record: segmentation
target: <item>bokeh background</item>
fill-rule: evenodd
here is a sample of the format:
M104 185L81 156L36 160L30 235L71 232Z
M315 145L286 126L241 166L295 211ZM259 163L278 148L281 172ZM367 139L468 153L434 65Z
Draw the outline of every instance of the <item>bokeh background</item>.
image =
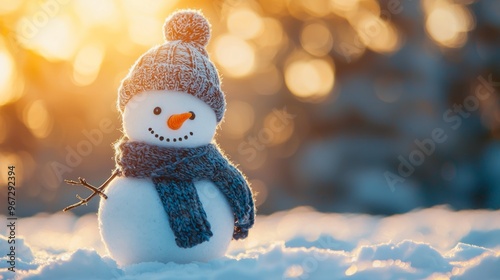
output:
M55 212L76 201L75 194L88 195L83 188L66 185L61 179L74 179L81 176L97 186L107 178L114 166L112 143L120 137L121 120L115 105L118 85L136 59L149 48L163 42L162 26L165 18L177 8L200 8L212 23L212 36L208 50L222 77L228 103L225 119L218 132L217 141L249 178L257 195L259 214L265 214L302 205L310 205L321 211L356 212L391 214L445 203L455 209L478 208L500 208L500 119L498 82L488 97L473 104L474 110L461 115L455 109L481 86L480 78L500 82L500 1L446 0L411 1L407 0L260 0L170 1L158 0L59 0L34 1L0 0L0 164L1 200L6 201L7 166L15 164L17 173L17 215L26 217L39 212ZM444 130L446 142L436 144L435 151L426 156L409 177L401 177L392 187L387 180L387 171L397 175L401 157L408 159L417 148L415 141L430 138L435 128ZM96 200L73 211L78 214L97 211Z

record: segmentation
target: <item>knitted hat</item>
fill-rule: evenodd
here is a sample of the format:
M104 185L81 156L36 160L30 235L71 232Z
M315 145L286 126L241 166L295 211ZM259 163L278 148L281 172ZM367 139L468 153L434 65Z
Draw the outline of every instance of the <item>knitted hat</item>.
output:
M209 58L205 48L210 38L210 24L200 11L190 10L180 10L168 17L164 25L164 35L166 42L149 50L138 59L128 74L122 81L119 89L118 106L122 113L127 103L134 95L153 90L169 90L185 92L202 100L214 110L218 123L222 120L225 109L225 98L220 86L220 80L217 70Z

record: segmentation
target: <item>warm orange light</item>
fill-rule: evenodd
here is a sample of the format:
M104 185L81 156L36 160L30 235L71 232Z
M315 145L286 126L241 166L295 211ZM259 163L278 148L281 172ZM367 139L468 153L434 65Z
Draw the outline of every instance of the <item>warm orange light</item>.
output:
M225 120L223 124L223 128L225 133L229 136L234 139L241 139L252 127L254 123L254 111L251 105L245 102L236 100L228 103L227 108L225 115Z
M356 265L355 264L351 265L345 272L346 277L347 276L351 276L355 274L356 272L357 274L358 269Z
M333 87L335 79L333 66L321 59L314 59L312 60L300 60L290 63L285 70L285 82L290 91L297 97L311 101L316 101L321 100L329 94Z
M31 131L35 137L40 138L44 138L48 136L52 129L52 121L47 109L43 101L37 100L25 108L24 115L24 121L26 125Z
M74 8L78 11L78 15L84 25L91 26L101 25L105 26L109 26L118 23L119 15L119 10L115 2L115 1L88 0L87 0L74 0Z
M256 206L260 206L261 205L266 201L268 193L268 189L266 185L263 181L256 179L250 181L250 185L255 195L255 202Z
M141 15L155 17L159 17L165 19L165 16L170 13L167 11L173 10L176 5L178 4L179 0L174 0L162 1L152 0L132 1L129 0L125 1L118 1L126 16L128 17L136 15ZM103 2L101 1L97 0L99 2Z
M426 29L432 39L443 46L451 48L457 48L463 46L467 39L467 31L471 30L474 24L472 16L468 10L464 6L451 3L452 2L442 0L433 2L427 1L423 2L424 9L429 13L426 22Z
M10 93L10 89L14 73L14 64L12 59L9 53L5 50L0 49L0 106L10 101L11 101L12 97Z
M353 0L349 1L341 0L333 0L331 1L330 2L330 6L333 11L337 14L344 16L346 15L346 12L350 12L356 10L360 1L361 0Z
M278 20L271 18L263 18L264 28L262 32L255 38L251 41L255 47L256 51L256 57L258 57L258 63L259 69L263 69L274 65L274 61L276 57L277 53L287 48L288 44L288 40L281 24Z
M356 31L352 27L349 23L339 23L335 28L335 39L333 43L335 51L341 56L343 61L349 62L349 63L358 59L363 55L366 50L366 46L362 43Z
M255 54L252 45L238 37L231 35L222 35L215 39L215 59L222 67L226 75L238 78L246 76L253 71L255 60Z
M287 141L293 134L295 127L293 121L283 123L279 118L274 111L266 115L264 119L264 126L268 131L272 132L272 137L269 141L268 145L273 146L281 144Z
M8 103L13 102L20 98L22 94L22 82L17 80L15 75L16 69L13 58L11 54L5 47L4 40L0 37L0 107Z
M304 270L302 266L300 265L292 265L288 267L285 272L284 275L286 278L298 278L304 274Z
M381 8L378 0L353 0L349 1L341 0L333 0L330 5L334 13L340 17L344 18L350 21L354 18L358 17L363 14L368 13L372 14L378 17L381 13Z
M326 27L324 23L312 23L305 26L302 30L300 40L303 47L306 51L313 55L320 56L325 55L329 53L333 45L333 39L330 30Z
M254 38L262 32L263 28L263 23L261 17L254 11L248 8L241 8L235 10L229 14L227 21L227 27L230 33L241 38L245 39L249 39Z
M3 161L0 161L0 168L4 170L8 170L8 166L15 166L17 171L18 170L24 170L23 162L19 153L13 152L0 151L0 157ZM23 182L25 176L24 172L16 172L16 189L24 186L25 185L21 183ZM0 175L0 180L2 180L2 182L8 182L7 177L9 176L7 172L1 172ZM8 184L6 183L3 185L5 186Z
M258 46L262 47L266 47L277 46L282 42L284 37L284 33L282 25L279 21L273 18L266 18L263 20L264 28L263 30L256 39L255 42Z
M8 14L16 11L21 6L22 2L23 1L2 1L2 3L0 6L0 14Z
M42 26L42 24L38 24L34 21L30 21L25 19L18 22L18 31L16 34L20 43L25 47L33 50L50 60L69 60L74 54L80 42L79 41L78 31L73 20L73 18L68 15L64 15L53 18L48 18Z
M128 32L130 40L135 43L146 47L150 47L154 45L164 43L163 32L163 19L160 19L148 16L140 15L135 15L130 17L128 21Z
M389 23L381 19L377 16L369 12L360 13L353 22L355 28L361 40L366 46L374 51L381 53L388 53L396 51L400 46L400 39L394 27Z
M75 57L73 64L73 80L76 85L83 86L90 84L95 81L100 69L100 67L104 57L104 46L98 43L91 44L87 44L80 49Z
M302 1L303 8L311 15L317 17L322 17L328 15L329 12L330 0L315 0L313 1Z

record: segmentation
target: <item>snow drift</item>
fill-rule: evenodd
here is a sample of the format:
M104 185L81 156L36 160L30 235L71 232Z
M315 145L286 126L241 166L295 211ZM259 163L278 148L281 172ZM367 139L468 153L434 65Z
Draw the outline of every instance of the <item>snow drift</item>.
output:
M232 243L226 257L207 263L196 263L185 264L149 262L126 266L119 266L108 256L99 236L97 226L97 216L93 214L77 217L68 213L40 214L33 217L20 219L16 250L17 258L15 274L7 270L6 256L7 246L5 229L1 230L0 249L2 256L0 267L0 276L6 279L163 279L172 277L180 279L403 279L493 279L500 274L500 211L463 211L455 212L442 207L421 210L401 215L382 217L354 214L327 214L317 212L310 208L302 207L285 212L280 212L267 216L258 216L257 223L247 240Z

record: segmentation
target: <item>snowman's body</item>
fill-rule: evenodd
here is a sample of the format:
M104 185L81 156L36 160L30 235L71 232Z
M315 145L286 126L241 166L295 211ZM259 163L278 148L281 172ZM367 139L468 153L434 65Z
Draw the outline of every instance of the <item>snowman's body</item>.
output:
M212 182L206 181L200 181L195 183L196 188L214 235L208 241L191 248L181 248L176 245L174 234L170 227L168 219L157 192L151 180L120 177L112 181L106 192L109 198L101 201L99 213L99 224L102 238L105 242L107 248L113 258L123 265L149 261L167 262L171 261L182 263L193 261L206 261L216 258L223 257L232 237L234 218L228 203L224 196Z
M125 265L147 261L176 262L206 261L224 256L232 237L234 226L234 216L227 200L214 183L205 180L194 182L199 197L210 224L213 235L210 240L189 248L182 248L177 245L166 213L152 180L147 178L116 177L105 190L108 199L101 199L98 216L101 236L110 255L121 265ZM135 96L128 102L123 115L124 133L132 141L138 141L165 147L194 147L211 143L217 125L216 116L211 108L201 100L187 93L171 91L157 91L144 93ZM172 123L172 116L178 119Z

